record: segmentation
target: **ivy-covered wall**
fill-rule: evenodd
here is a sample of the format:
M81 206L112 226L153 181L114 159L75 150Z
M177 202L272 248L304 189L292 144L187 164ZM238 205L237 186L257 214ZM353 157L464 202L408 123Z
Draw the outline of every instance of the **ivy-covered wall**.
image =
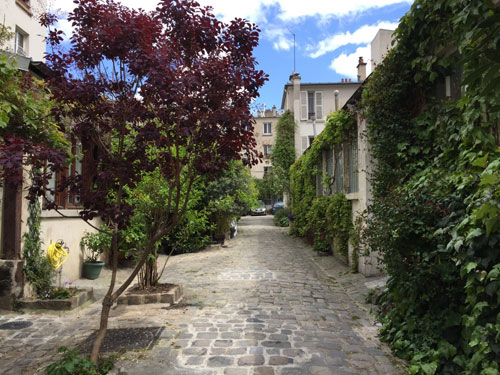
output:
M314 140L310 148L292 165L290 174L291 196L291 207L294 217L291 227L291 233L300 236L304 236L310 240L316 250L329 253L332 244L334 252L347 260L348 254L349 235L352 227L352 220L351 203L346 199L343 190L333 195L321 195L325 187L331 187L335 185L333 178L344 171L335 171L333 176L327 175L323 160L324 153L330 150L340 153L342 143L347 139L354 124L354 117L346 111L338 111L330 114L327 118L324 131Z
M410 361L409 374L435 374L498 375L500 359L500 152L499 148L500 102L500 9L490 1L442 0L416 0L411 9L403 18L395 34L397 44L371 76L363 94L363 105L368 123L368 137L377 166L373 175L373 201L366 215L362 241L379 254L390 278L383 301L383 336L397 353Z

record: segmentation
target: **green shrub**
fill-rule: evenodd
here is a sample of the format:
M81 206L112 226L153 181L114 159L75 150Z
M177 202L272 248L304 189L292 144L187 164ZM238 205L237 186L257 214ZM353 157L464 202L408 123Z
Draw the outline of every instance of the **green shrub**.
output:
M330 252L330 247L328 237L328 227L326 219L326 209L328 205L329 197L325 196L321 196L314 199L306 217L307 224L306 225L306 232L310 235L313 240L313 248L318 251L323 252Z
M57 352L62 353L62 359L48 366L45 371L45 375L106 375L113 367L114 358L107 359L102 361L99 366L98 366L88 358L80 356L79 351L75 350L71 350L65 347L60 347Z
M351 202L347 200L344 194L340 193L329 196L328 203L326 208L325 217L327 224L327 238L334 243L335 252L341 255L345 258L348 254L348 248L349 240L353 227Z
M275 212L273 219L274 224L279 227L288 227L289 225L289 216L291 212L289 208L281 208Z
M33 288L35 292L40 298L44 298L51 290L55 273L49 261L45 255L45 252L42 248L42 242L40 236L40 214L41 212L39 202L35 201L28 204L28 209L29 215L27 221L28 231L23 234L24 243L23 246L23 256L25 260L24 271L27 280Z

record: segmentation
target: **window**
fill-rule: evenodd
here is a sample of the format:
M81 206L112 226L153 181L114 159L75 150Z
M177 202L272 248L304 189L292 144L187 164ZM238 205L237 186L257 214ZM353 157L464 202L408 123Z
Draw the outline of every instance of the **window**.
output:
M308 139L308 145L311 146L314 140L314 136L309 136Z
M45 199L50 202L55 202L59 208L65 209L78 207L80 204L80 196L67 189L61 192L59 191L55 191L56 187L67 178L74 178L77 176L82 176L83 171L82 156L82 148L80 144L74 144L72 150L73 155L75 155L70 165L64 170L52 175L46 187Z
M353 193L358 192L358 144L357 138L349 143L349 150L348 148L349 154L349 193Z
M271 167L264 167L264 176L266 176L270 171Z
M334 171L334 154L333 149L328 149L330 150L327 150L325 155L326 163L326 172L329 180L329 184L327 192L330 195L332 191L331 178L333 177Z
M334 171L335 177L334 175L335 181L335 190L337 193L342 192L344 191L343 184L343 176L344 172L343 167L343 150L340 150L335 156L335 173Z
M28 52L27 49L27 43L28 35L20 30L21 29L17 29L15 33L15 53L20 54L18 55L26 56Z
M32 16L30 5L31 1L29 0L15 0L16 4L19 6L31 16Z
M305 91L301 91L300 94L301 115L301 120L307 120L308 118L308 107L307 92Z
M264 156L270 156L272 152L272 145L266 145L262 146L264 147Z
M272 123L268 122L266 122L262 125L264 125L264 129L263 134L266 135L271 135L272 133Z
M300 94L301 118L301 120L312 120L314 116L314 118L318 120L323 120L323 110L322 91L301 91Z
M319 171L316 175L316 196L320 196L323 195L323 180L322 182L323 174L323 164L321 159L320 159L317 165L317 170Z
M314 92L310 91L307 93L308 105L308 119L312 119L313 115L315 118L315 113L314 96Z

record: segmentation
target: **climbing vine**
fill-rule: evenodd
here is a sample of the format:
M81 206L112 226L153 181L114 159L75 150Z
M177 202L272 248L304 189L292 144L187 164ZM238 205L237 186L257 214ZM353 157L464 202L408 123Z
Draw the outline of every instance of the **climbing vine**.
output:
M318 176L323 180L333 177L324 175L321 165L324 150L330 149L338 150L341 143L349 138L349 130L353 127L354 120L351 114L345 111L339 111L328 114L324 130L313 142L310 148L292 165L290 174L291 178L291 206L294 217L291 227L291 232L299 236L306 236L312 241L315 249L324 252L330 251L330 244L333 243L336 250L346 257L348 244L349 234L352 224L350 203L342 193L329 196L317 196L316 186Z
M28 204L28 214L27 225L28 231L23 236L23 257L25 261L24 272L27 280L33 288L35 292L40 298L44 298L52 289L52 284L54 272L42 248L42 242L40 236L40 205L38 201L33 201Z
M295 124L292 113L290 111L286 111L279 119L276 126L276 139L273 146L271 157L273 166L269 174L265 176L267 183L271 185L273 195L277 197L283 197L284 194L290 194L290 166L295 162L295 149L294 144Z
M499 135L500 119L500 61L497 56L500 43L500 8L489 1L417 0L402 20L395 33L396 45L370 77L363 94L363 103L368 123L368 135L373 155L377 162L372 181L374 199L367 215L363 241L379 254L389 277L387 292L383 299L383 336L400 356L410 360L409 374L433 374L498 375L500 359L500 230L500 167Z

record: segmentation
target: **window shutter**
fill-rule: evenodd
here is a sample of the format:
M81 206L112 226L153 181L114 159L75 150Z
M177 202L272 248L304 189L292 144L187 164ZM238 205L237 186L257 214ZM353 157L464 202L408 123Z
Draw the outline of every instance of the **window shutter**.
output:
M323 119L323 107L322 96L322 92L315 92L315 99L316 105L315 107L316 119L320 120Z
M308 137L306 136L302 136L302 152L303 152L307 149L308 145Z
M308 107L307 92L305 91L301 91L300 94L300 109L301 113L300 116L301 120L307 120L308 118Z

